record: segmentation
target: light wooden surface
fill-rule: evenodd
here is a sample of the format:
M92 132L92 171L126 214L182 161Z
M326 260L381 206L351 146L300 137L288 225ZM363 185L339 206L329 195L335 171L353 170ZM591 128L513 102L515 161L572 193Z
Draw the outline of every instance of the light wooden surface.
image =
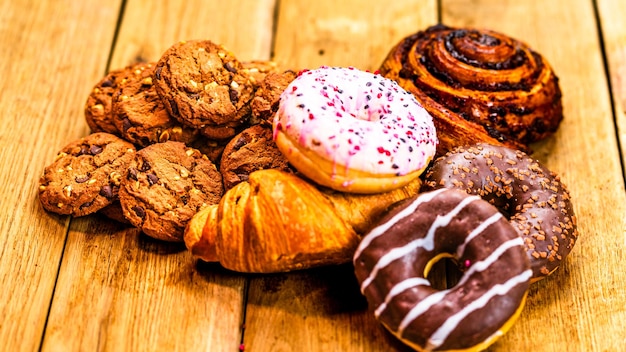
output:
M209 39L226 45L242 60L270 58L295 69L337 64L375 71L390 48L402 38L439 21L449 25L495 29L523 40L545 56L558 74L564 95L565 119L556 135L535 146L535 156L560 174L572 193L581 236L564 267L548 279L533 285L525 310L510 332L495 344L490 351L621 351L626 347L626 274L624 270L626 239L626 198L622 149L626 147L626 6L622 0L478 0L318 1L290 0L95 1L91 0L16 1L0 0L0 206L0 350L15 351L173 351L237 351L242 347L249 351L407 351L375 322L358 290L350 265L275 275L243 275L227 271L216 265L194 263L184 247L155 242L134 230L94 216L76 219L45 213L37 200L37 181L43 169L63 145L89 132L83 117L83 105L90 90L105 72L139 60L154 61L174 42L185 39Z

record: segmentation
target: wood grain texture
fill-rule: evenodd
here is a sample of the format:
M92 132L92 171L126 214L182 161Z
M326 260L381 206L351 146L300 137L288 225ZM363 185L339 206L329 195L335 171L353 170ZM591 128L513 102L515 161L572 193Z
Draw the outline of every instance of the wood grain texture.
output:
M610 83L611 83L617 132L622 153L622 161L623 171L626 175L626 131L626 24L623 22L626 17L626 2L618 0L600 0L595 2L597 3L601 34L604 42L604 48L608 66Z
M278 12L278 21L275 42L274 60L287 66L299 69L308 68L315 68L322 65L353 66L360 69L373 71L377 69L389 51L389 47L407 34L425 26L435 24L437 19L436 1L424 1L406 0L387 2L373 2L366 3L357 0L343 1L323 0L312 2L299 0L282 2Z
M247 275L234 273L212 264L196 264L184 247L156 242L135 230L96 215L73 219L44 212L37 199L37 184L43 169L65 144L88 133L82 110L88 93L108 69L115 69L137 61L154 61L174 42L186 39L209 39L225 45L242 60L273 58L287 68L314 68L321 65L342 65L375 71L392 46L405 36L434 24L440 15L445 24L494 29L521 39L546 57L558 75L564 95L565 119L555 136L534 145L535 156L560 175L572 193L581 236L565 265L554 275L532 286L527 305L512 330L488 350L495 351L621 351L626 344L626 272L621 269L626 258L626 202L622 151L626 140L626 25L626 5L620 0L596 0L600 23L596 22L592 0L448 0L350 1L257 0L126 1L121 19L122 1L0 1L0 39L3 49L0 67L0 206L0 349L10 351L124 350L237 351L243 335L245 351L409 351L375 321L348 265L274 275ZM605 72L600 34L604 40L609 76Z
M159 243L139 234L136 229L107 225L104 219L94 216L72 221L42 350L133 350L227 351L237 349L240 343L244 298L243 294L245 278L212 266L195 266L191 257L183 246ZM156 2L137 0L127 2L111 61L111 68L120 68L137 61L156 61L166 49L177 41L191 38L208 39L227 46L235 53L254 58L269 58L270 38L256 33L271 33L273 2L229 1Z
M160 1L134 0L128 2L121 25L118 42L115 47L110 68L118 68L137 61L156 61L166 49L178 41L198 39L210 40L223 45L234 53L239 60L269 59L272 42L272 31L275 0L265 0L253 1L245 0L231 1L197 0L187 1L183 4L175 1Z
M386 351L407 350L404 346L392 339L374 319L358 289L351 266L340 267L255 278L251 280L246 311L246 327L244 339L246 350L296 351ZM358 0L340 2L324 0L315 2L315 7L308 1L282 1L279 9L274 60L287 67L302 68L313 68L323 65L351 66L372 71L378 68L391 46L407 35L436 22L437 14L435 1L413 1L373 2L366 6Z
M565 266L554 275L533 286L525 309L515 326L493 349L505 351L514 346L524 346L524 350L561 351L566 345L568 351L610 351L623 349L626 326L626 302L619 293L619 282L626 282L624 271L616 268L613 263L619 263L624 259L625 227L625 196L608 90L591 1L586 0L566 1L483 1L447 0L442 3L444 23L455 26L472 26L494 29L523 40L546 57L559 77L563 95L565 118L556 135L534 146L535 156L560 175L571 192L578 221L580 237ZM602 204L616 204L609 208Z
M61 147L86 133L86 123L81 119L83 106L92 81L99 76L106 61L120 4L114 0L105 4L93 1L4 1L0 3L0 44L3 48L0 63L0 106L2 127L0 131L0 232L0 347L5 350L37 351L43 334L48 310L56 279L68 227L68 218L47 214L41 207L37 198L39 175ZM50 15L53 11L59 17L73 21L50 20Z

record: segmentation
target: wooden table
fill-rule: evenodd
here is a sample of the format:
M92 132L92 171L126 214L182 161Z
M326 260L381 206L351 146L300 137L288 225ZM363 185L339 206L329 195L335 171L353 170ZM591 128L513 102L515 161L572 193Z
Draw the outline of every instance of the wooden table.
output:
M534 146L536 157L561 176L573 195L581 236L565 266L550 278L533 285L526 307L513 329L489 350L496 351L618 351L626 349L626 202L623 149L626 144L626 3L622 0L396 0L392 1L282 0L98 1L88 0L0 0L0 218L0 350L13 351L158 351L235 351L245 347L245 351L398 351L407 349L392 339L374 320L358 290L350 265L285 274L247 275L230 272L212 264L195 264L185 248L152 241L132 228L121 226L96 215L73 219L44 212L37 198L38 177L64 144L89 133L82 110L92 86L110 69L120 68L136 61L156 61L167 47L182 39L209 39L229 47L241 60L272 59L285 66L302 68L323 65L348 65L375 71L393 44L404 37L439 21L452 26L471 26L497 30L523 40L546 57L558 74L564 95L565 119L556 135Z

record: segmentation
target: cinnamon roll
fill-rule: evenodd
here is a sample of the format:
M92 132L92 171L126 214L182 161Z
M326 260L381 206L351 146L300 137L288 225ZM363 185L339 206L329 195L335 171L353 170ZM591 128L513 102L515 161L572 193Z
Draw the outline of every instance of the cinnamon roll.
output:
M434 118L440 142L438 149L438 155L457 146L481 142L529 151L529 144L547 137L556 131L563 117L561 99L562 95L557 77L545 58L520 41L503 34L488 30L476 29L454 28L443 25L436 25L405 38L391 50L380 69L382 75L395 80L404 88L413 93Z

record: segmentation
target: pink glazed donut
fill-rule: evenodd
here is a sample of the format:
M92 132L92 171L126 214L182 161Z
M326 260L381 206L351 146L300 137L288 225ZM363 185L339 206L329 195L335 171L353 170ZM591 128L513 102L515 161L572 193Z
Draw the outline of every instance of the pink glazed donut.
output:
M273 121L274 138L279 149L294 167L304 175L321 185L343 192L364 193L378 193L401 187L418 177L434 157L438 141L432 118L410 93L401 88L396 82L385 78L380 75L351 68L325 67L302 72L286 89L281 95L279 109Z

